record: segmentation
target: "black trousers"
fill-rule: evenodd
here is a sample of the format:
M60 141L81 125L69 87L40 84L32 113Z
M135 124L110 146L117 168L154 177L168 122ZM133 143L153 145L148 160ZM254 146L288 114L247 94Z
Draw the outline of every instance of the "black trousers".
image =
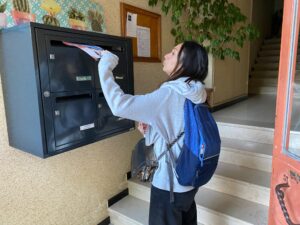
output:
M149 220L149 225L197 225L197 216L196 205L194 199L196 193L198 189L195 189L188 192L180 193L174 193L174 202L170 204L170 192L156 188L156 187L152 186L151 189L150 205Z

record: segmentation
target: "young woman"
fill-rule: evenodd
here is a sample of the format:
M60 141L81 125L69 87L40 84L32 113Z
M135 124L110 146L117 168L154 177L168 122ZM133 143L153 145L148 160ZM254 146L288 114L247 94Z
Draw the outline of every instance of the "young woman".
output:
M168 79L156 90L148 94L142 95L133 95L125 94L115 82L112 71L118 63L118 57L107 51L101 51L101 59L98 66L100 80L103 92L107 102L113 114L117 116L137 121L140 121L138 129L144 134L147 145L154 144L154 151L157 157L166 149L166 145L175 140L184 129L184 103L187 98L196 104L206 102L206 92L203 82L207 75L208 67L208 57L204 48L195 42L191 41L187 41L174 47L171 52L164 56L163 67L163 71L168 75ZM152 183L151 192L149 220L149 225L197 225L197 218L196 207L194 199L197 190L191 186L183 186L178 183L175 174L173 177L174 202L170 202L170 177L168 173L169 154L165 154L159 161L159 165L154 175ZM176 158L180 153L180 148L183 144L183 138L181 138L171 147Z

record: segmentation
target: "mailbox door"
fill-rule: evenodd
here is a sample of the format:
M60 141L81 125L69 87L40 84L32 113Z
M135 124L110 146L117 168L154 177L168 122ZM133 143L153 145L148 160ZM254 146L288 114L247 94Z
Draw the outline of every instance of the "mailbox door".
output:
M96 132L98 136L108 136L112 134L131 129L133 126L134 128L134 122L130 120L119 117L114 116L111 111L104 97L102 92L97 92L97 106L98 110L96 126Z
M66 38L63 39L58 37L52 36L47 36L46 39L47 51L49 56L48 58L49 72L50 84L50 88L51 92L73 91L86 90L91 90L94 86L94 78L96 74L95 66L96 62L91 57L81 50L75 47L65 45L62 40L66 41Z
M56 151L70 146L71 145L75 145L81 142L86 142L94 139L97 114L95 98L93 91L84 93L63 93L55 94L51 97L53 106L52 112L54 131L53 133L54 139L48 141L54 141L55 148L52 150Z

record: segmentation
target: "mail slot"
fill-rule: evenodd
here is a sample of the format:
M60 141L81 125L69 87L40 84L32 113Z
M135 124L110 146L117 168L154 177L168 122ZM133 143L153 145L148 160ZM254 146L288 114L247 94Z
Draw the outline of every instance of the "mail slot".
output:
M14 27L1 30L0 36L1 62L0 69L2 81L9 141L11 146L43 158L58 154L115 135L134 129L134 122L126 119L114 116L108 106L100 86L98 71L98 62L80 49L73 46L66 45L65 42L88 45L96 45L112 52L119 57L119 65L112 71L116 81L127 94L133 94L133 65L131 39L103 34L69 29L34 23L28 23Z

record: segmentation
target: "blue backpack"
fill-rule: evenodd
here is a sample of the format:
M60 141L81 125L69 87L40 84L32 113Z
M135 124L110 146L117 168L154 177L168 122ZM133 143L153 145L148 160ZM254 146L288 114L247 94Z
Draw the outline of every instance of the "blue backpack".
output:
M208 108L205 104L193 104L190 100L186 99L184 106L184 114L185 126L184 130L172 143L168 144L166 151L161 154L158 158L159 160L168 151L170 155L169 169L171 202L174 201L173 196L173 172L174 170L179 183L184 186L192 186L197 188L207 183L213 175L217 167L221 145L220 137L217 125ZM177 161L175 158L170 147L179 140L184 132L184 143Z
M184 117L185 123L184 134L185 132L184 140L184 144L180 155L176 161L176 165L175 169L178 177L177 176L178 181L181 185L199 187L205 184L210 180L216 169L218 162L220 152L221 142L217 125L208 108L205 104L194 105L190 100L186 100L184 107Z

